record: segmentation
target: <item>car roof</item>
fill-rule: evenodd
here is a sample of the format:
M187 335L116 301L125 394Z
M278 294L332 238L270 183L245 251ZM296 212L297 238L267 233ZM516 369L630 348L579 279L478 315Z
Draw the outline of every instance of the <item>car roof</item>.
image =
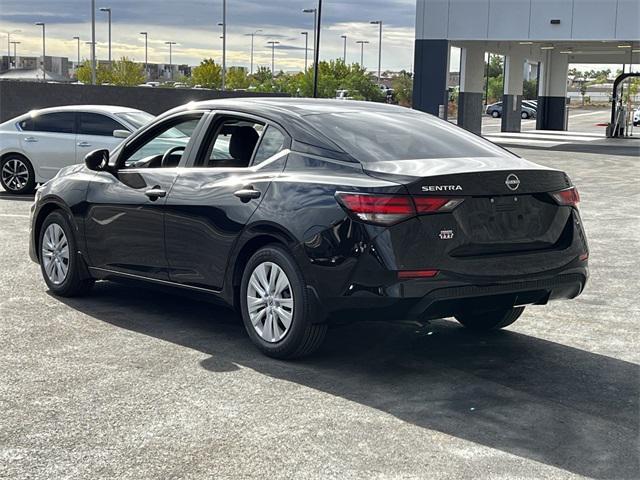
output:
M156 121L160 121L163 117L192 110L225 110L263 117L280 125L289 133L298 147L303 149L310 146L335 153L341 153L345 155L345 160L352 161L340 147L310 124L305 118L310 115L340 113L381 112L386 114L397 113L412 114L413 110L398 106L382 103L346 100L278 97L244 97L240 98L219 99L194 102L172 109L160 116ZM312 153L322 154L321 150Z
M105 113L113 113L140 112L140 110L129 107L109 105L69 105L65 106L50 107L39 109L35 109L30 112L41 114L47 113L66 112L74 112Z

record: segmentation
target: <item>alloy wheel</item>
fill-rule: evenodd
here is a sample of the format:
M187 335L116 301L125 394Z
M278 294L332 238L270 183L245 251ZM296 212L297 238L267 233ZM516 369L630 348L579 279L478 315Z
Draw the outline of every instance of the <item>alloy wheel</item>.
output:
M251 275L247 289L247 309L254 329L263 340L272 343L282 340L290 330L294 311L294 302L291 284L284 270L273 262L264 262L256 266Z
M29 180L29 172L25 163L19 159L13 158L5 162L2 169L2 179L7 188L13 191L18 191L24 188L27 184Z
M48 279L55 285L59 285L66 279L69 268L69 246L67 238L62 228L57 223L51 223L44 232L41 249L43 266Z

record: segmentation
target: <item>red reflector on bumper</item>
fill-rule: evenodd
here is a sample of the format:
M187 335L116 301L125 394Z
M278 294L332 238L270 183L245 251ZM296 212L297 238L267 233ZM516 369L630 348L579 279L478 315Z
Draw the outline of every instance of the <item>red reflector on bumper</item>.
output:
M398 278L401 279L426 278L431 278L436 276L440 272L437 270L413 270L409 271L398 271Z

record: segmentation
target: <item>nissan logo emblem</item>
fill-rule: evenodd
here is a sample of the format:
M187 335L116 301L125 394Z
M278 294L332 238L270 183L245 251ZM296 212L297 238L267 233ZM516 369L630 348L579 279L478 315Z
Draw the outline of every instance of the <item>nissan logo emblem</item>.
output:
M520 185L520 179L514 174L509 174L506 179L505 183L506 185L510 190L514 191L518 189Z

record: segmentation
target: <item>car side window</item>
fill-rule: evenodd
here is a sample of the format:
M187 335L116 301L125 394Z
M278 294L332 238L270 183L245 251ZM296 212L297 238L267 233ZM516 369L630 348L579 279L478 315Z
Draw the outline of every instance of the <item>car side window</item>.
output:
M205 142L206 147L201 150L196 166L218 168L245 168L249 166L256 147L264 130L264 125L253 121L236 118L230 118L216 123L212 130L213 134Z
M263 136L259 146L256 152L253 164L254 166L259 164L277 154L284 148L285 140L285 136L276 128L272 126L268 126Z
M120 169L141 168L169 168L178 166L185 150L203 114L200 112L171 119L157 126L142 137L136 139L124 148L123 155L118 161Z
M79 112L79 120L78 133L84 135L113 136L113 132L116 130L126 130L125 127L115 120L105 115L95 113Z
M66 133L70 134L74 133L75 113L71 112L60 112L56 113L51 113L36 115L30 118L23 120L19 123L20 128L25 131L60 133Z

